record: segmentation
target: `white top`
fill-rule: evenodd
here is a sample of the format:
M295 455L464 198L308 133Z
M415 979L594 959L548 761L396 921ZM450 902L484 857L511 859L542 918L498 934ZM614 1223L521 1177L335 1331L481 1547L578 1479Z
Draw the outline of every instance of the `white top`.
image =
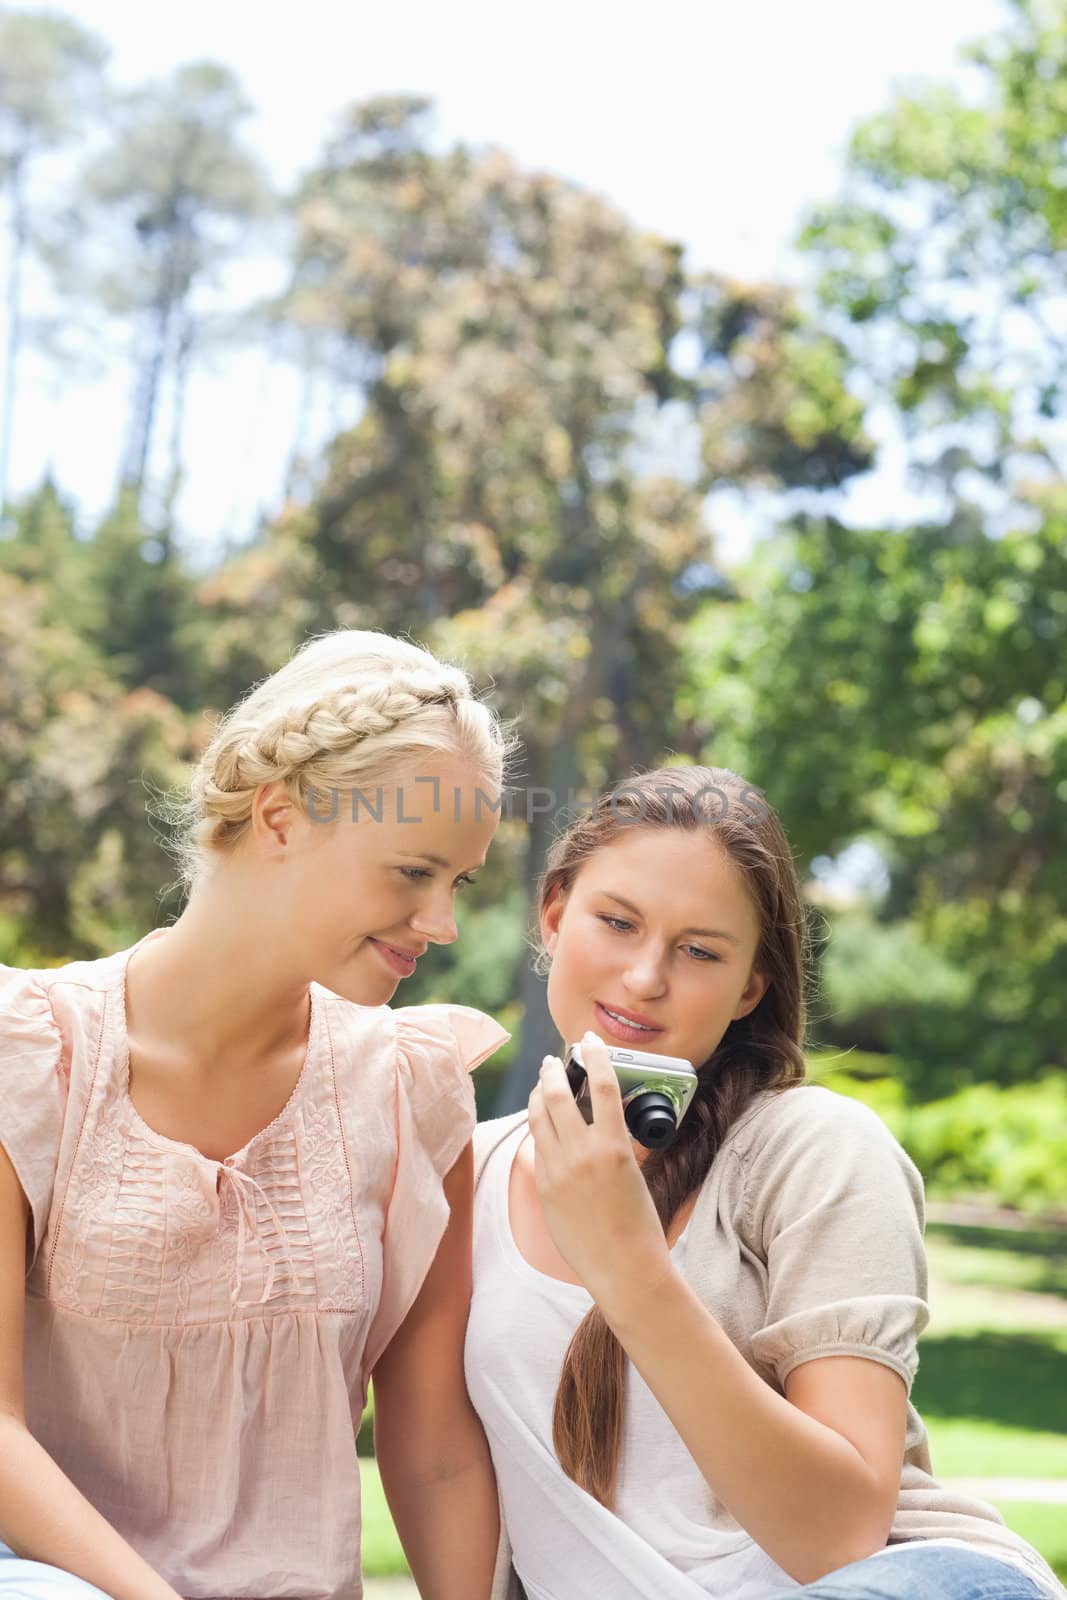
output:
M512 1560L530 1600L574 1600L575 1595L600 1595L615 1600L694 1600L707 1594L735 1600L770 1600L800 1587L746 1533L710 1527L708 1487L665 1412L631 1363L627 1364L624 1436L614 1512L608 1510L562 1472L552 1444L552 1412L562 1364L571 1338L593 1302L585 1289L538 1272L519 1253L509 1222L508 1187L512 1162L526 1129L521 1123L490 1161L477 1194L474 1229L474 1289L466 1344L466 1374L470 1395L488 1436L512 1547ZM672 1249L677 1265L684 1263L688 1228ZM523 1317L513 1316L517 1293L522 1297Z
M511 1168L528 1123L523 1115L478 1126L475 1135L474 1287L466 1345L466 1383L489 1440L502 1501L503 1521L493 1600L513 1600L516 1573L530 1600L570 1600L589 1591L611 1600L778 1600L799 1588L715 1498L672 1424L633 1365L629 1362L615 1511L609 1511L562 1472L552 1444L551 1418L566 1348L593 1301L584 1288L542 1274L522 1258L511 1231L508 1198ZM909 1386L916 1367L916 1336L926 1322L921 1180L912 1163L868 1108L816 1087L760 1096L732 1128L706 1179L689 1224L672 1251L675 1264L756 1370L781 1393L792 1368L821 1354L856 1354L891 1366ZM1067 1600L1067 1593L1044 1561L983 1502L945 1489L932 1478L924 1426L909 1403L901 1488L889 1544L875 1559L889 1560L913 1541L979 1551L1026 1573L1051 1600Z

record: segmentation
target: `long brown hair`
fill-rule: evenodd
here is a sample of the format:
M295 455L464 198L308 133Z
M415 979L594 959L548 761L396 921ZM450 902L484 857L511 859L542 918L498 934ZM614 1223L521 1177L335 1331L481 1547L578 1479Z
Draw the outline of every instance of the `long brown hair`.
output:
M569 890L587 860L634 828L676 828L712 837L738 868L758 914L760 934L753 966L769 979L765 993L751 1012L730 1024L712 1055L698 1067L699 1088L674 1144L651 1153L641 1168L665 1233L678 1209L702 1184L730 1127L760 1090L788 1088L804 1080L805 993L810 949L806 914L790 846L780 823L761 793L727 768L682 767L660 769L634 777L600 797L592 814L580 819L551 845L539 887L540 911ZM554 1406L553 1443L565 1473L608 1508L614 1499L622 1434L626 1355L595 1305L575 1332L566 1354Z

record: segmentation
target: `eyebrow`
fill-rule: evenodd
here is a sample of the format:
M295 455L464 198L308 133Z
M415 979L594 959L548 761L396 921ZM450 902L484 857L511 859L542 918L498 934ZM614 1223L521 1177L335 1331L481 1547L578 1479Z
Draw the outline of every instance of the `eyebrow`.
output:
M682 930L682 934L691 934L708 938L725 940L736 945L740 944L739 939L731 933L721 930L713 930L690 927ZM601 891L604 895L638 916L641 916L640 909L624 898L606 891Z

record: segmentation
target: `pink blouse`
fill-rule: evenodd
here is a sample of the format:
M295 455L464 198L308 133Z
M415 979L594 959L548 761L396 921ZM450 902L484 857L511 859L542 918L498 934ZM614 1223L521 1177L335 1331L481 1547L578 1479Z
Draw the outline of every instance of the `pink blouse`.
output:
M33 1220L26 1307L25 1373L27 1426L80 1490L166 1580L188 1600L359 1600L360 1486L355 1440L372 1368L416 1297L445 1229L448 1212L441 1181L469 1141L476 1119L469 1072L509 1036L492 1019L466 1006L359 1007L314 984L306 1060L286 1107L241 1150L220 1163L149 1128L129 1098L124 953L34 974L0 967L0 1139L28 1196Z

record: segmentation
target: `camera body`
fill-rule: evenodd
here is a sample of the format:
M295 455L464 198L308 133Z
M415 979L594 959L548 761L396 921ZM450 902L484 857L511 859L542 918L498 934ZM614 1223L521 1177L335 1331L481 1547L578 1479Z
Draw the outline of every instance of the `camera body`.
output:
M686 1059L607 1046L610 1063L619 1083L627 1126L634 1140L650 1150L664 1148L672 1143L697 1089L698 1079L692 1064ZM587 1072L583 1060L581 1043L569 1046L565 1063L567 1078L584 1119L589 1124L593 1119Z

